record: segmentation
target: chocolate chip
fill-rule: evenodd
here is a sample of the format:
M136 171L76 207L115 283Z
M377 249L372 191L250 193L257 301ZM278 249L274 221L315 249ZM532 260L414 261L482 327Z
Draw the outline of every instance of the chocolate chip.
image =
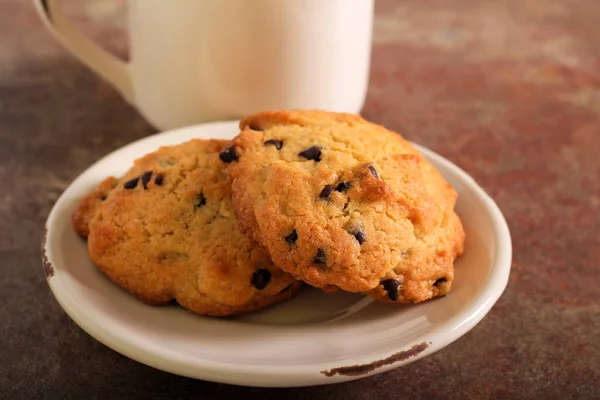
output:
M281 140L275 139L271 139L264 142L264 146L271 145L275 146L276 149L279 150L281 149L283 145L283 141Z
M447 282L447 279L445 278L441 278L437 280L436 280L434 284L434 286L438 286L439 284Z
M388 279L381 282L381 283L388 294L389 299L393 301L397 301L398 299L398 289L400 285L400 282L396 280L392 279Z
M268 270L264 269L258 269L257 271L252 274L252 276L251 281L252 285L256 287L256 289L261 290L265 288L268 284L271 278L271 274Z
M224 150L219 154L219 158L224 162L226 163L230 163L237 160L238 156L237 151L235 147L228 147L228 148Z
M340 192L344 192L348 190L351 187L352 183L351 181L344 181L346 182L341 182L336 186L336 190Z
M205 205L206 205L206 199L202 191L196 195L194 205L197 208L199 208Z
M163 175L157 174L155 177L154 183L159 186L161 186L163 182Z
M356 229L352 234L361 245L363 244L366 239L366 235L363 230Z
M107 197L106 195L102 195L100 198L101 201L104 201L108 198Z
M123 187L125 188L123 189L133 189L137 187L140 178L136 177L124 183Z
M313 146L299 153L299 156L303 157L309 160L313 160L318 162L321 161L322 151L322 147L318 146Z
M285 238L286 242L290 244L295 244L298 238L298 236L296 230L293 230L292 233Z
M147 186L147 185L151 178L153 173L153 171L145 171L141 176L141 181L144 189L148 189Z
M368 168L370 172L375 178L379 179L379 176L375 168L371 165L370 165L366 168Z
M317 252L313 258L313 263L318 264L325 264L326 262L326 255L323 249L319 248L317 251Z
M332 185L326 185L321 192L319 196L322 199L327 199L329 196L335 189Z

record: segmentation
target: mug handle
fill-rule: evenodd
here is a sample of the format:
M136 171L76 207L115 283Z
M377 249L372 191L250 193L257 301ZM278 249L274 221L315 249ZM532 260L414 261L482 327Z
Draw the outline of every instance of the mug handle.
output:
M46 26L60 43L69 50L81 61L91 69L114 86L129 103L133 103L133 91L129 69L127 64L113 55L101 48L79 32L63 13L57 5L57 0L34 0L36 8Z

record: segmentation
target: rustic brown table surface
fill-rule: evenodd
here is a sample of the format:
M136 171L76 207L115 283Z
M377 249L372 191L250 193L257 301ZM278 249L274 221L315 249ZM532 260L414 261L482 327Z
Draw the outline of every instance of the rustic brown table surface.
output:
M402 368L351 383L309 388L281 389L246 388L187 379L146 367L111 350L88 336L64 313L52 296L41 268L39 247L44 221L57 197L80 172L104 155L128 143L156 132L118 94L60 48L44 29L28 0L0 0L0 399L104 399L197 398L242 399L486 399L507 398L540 399L599 399L600 395L600 5L599 0L406 0L378 0L377 5L371 80L364 115L449 158L473 176L497 202L508 220L514 245L512 273L507 290L488 316L468 334L443 350ZM122 2L114 0L71 1L70 14L88 27L88 33L119 55L127 55Z

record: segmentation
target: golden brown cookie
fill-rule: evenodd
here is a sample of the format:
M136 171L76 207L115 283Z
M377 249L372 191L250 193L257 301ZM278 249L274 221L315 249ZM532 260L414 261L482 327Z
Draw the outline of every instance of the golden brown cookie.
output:
M232 181L233 204L242 232L267 249L276 265L299 279L328 291L340 289L352 292L363 292L383 301L417 302L448 293L451 287L454 260L463 250L464 234L461 222L454 211L456 193L433 166L411 145L398 134L353 115L318 111L273 111L249 116L240 123L241 132L220 156Z
M218 155L227 142L215 140L194 140L180 145L162 148L137 160L132 168L120 179L108 178L83 200L73 216L74 227L81 236L87 237L90 258L109 278L145 302L152 304L162 304L175 300L186 309L200 314L223 316L259 309L290 298L299 290L301 283L273 265L267 253L239 232L231 203L230 183Z

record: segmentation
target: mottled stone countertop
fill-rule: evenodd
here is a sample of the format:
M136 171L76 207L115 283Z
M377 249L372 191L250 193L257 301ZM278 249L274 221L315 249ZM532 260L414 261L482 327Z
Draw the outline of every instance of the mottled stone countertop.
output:
M507 290L485 319L465 336L439 352L404 367L358 381L321 387L288 389L248 388L191 380L146 367L107 348L87 335L62 311L50 291L41 268L39 247L45 219L58 196L77 175L105 154L155 131L118 94L63 50L43 28L29 0L1 0L0 11L0 399L216 398L229 399L555 399L599 399L600 395L600 5L599 0L406 0L377 0L371 80L364 115L445 156L471 174L497 202L510 225L514 249L512 271ZM110 50L125 56L123 2L114 0L72 1L70 14Z

